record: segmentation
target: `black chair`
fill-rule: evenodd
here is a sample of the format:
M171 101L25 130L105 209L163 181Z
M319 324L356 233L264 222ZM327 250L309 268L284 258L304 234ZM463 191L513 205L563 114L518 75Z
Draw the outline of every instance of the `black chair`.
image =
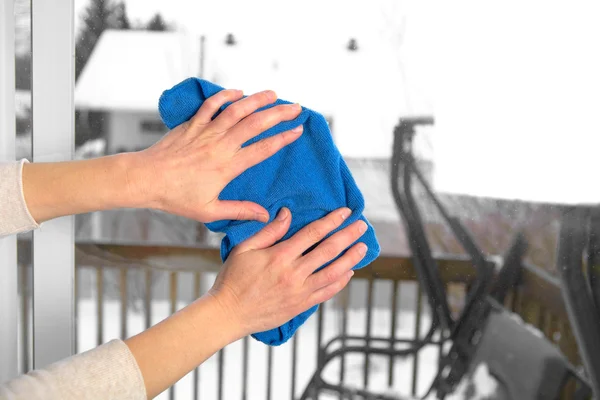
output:
M429 303L432 313L432 324L424 339L393 339L338 336L321 348L318 366L300 400L316 399L320 391L336 392L344 399L402 400L401 397L372 393L366 390L353 389L341 384L333 384L323 380L322 373L328 362L349 353L378 354L393 357L405 357L417 353L426 345L443 346L451 342L449 351L442 355L439 370L426 397L433 391L439 400L453 392L461 380L471 377L480 363L486 363L490 372L499 382L497 400L509 400L558 399L565 382L573 378L579 380L584 394L587 385L556 347L542 336L518 320L501 305L508 292L517 285L521 272L521 259L527 247L523 235L517 235L505 258L502 268L494 281L494 268L457 218L450 215L431 189L418 168L412 153L412 144L417 125L433 125L433 117L401 119L395 131L392 161L391 185L395 203L402 216L419 284ZM419 181L475 267L476 274L468 289L464 308L457 319L452 318L443 282L425 232L425 227L412 191L414 176ZM344 346L349 339L365 341L361 346ZM395 350L395 343L410 343L410 348ZM387 344L385 348L374 346L378 341ZM341 341L343 346L334 350L334 345ZM440 340L432 340L438 332Z
M573 332L576 339L587 377L590 383L592 393L595 399L600 399L600 314L597 301L598 297L596 278L598 257L600 248L600 221L598 208L593 209L572 207L565 210L562 220L557 261L557 268L561 281L561 290ZM586 243L588 254L588 280L584 275L582 262Z

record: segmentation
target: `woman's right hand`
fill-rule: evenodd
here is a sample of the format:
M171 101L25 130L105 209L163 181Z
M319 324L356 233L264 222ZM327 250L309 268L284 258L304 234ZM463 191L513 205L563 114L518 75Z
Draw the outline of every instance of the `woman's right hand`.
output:
M239 327L238 337L278 327L304 311L331 298L345 287L353 274L352 268L365 256L367 248L364 243L357 243L349 249L339 258L325 268L315 273L318 268L335 258L361 237L367 227L364 221L358 221L332 235L307 254L302 254L341 225L351 212L348 208L339 209L308 225L287 240L274 245L289 229L292 217L290 211L284 208L279 213L277 218L254 236L241 243L232 251L209 294L217 300L223 310L223 316L229 319L233 326Z
M360 242L348 249L342 256L320 271L312 273L317 269L343 252L365 232L366 224L359 220L322 241L327 234L339 227L350 214L349 209L339 209L305 227L287 240L277 243L289 229L292 216L289 210L282 208L277 218L255 235L240 244L233 250L219 274L213 287L207 294L160 323L126 341L142 373L148 397L152 398L168 388L223 347L250 334L278 327L305 310L332 297L346 286L352 275L351 269L365 256L366 246ZM320 241L318 246L304 256L305 251Z

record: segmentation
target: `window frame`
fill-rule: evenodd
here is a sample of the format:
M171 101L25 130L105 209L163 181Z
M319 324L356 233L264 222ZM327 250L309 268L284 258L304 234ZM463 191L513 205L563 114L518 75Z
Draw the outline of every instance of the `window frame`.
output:
M17 376L19 372L18 361L18 327L17 312L19 303L18 290L16 236L0 238L0 355L0 384ZM0 142L0 162L15 161L16 116L15 107L15 35L14 4L13 0L0 0L0 89Z
M74 152L74 83L75 79L74 12L74 0L32 0L31 11L32 75L32 122L33 162L51 162L72 160ZM45 222L42 227L33 233L33 368L43 368L74 353L75 336L74 293L75 267L74 259L75 255L74 216L68 216Z

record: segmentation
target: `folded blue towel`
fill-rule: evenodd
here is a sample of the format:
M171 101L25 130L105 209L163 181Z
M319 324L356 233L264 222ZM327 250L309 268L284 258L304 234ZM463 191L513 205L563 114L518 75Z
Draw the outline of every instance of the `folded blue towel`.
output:
M292 217L291 227L283 239L287 239L308 224L323 217L333 210L346 206L352 210L352 214L338 230L360 219L367 223L368 229L359 240L368 246L367 254L355 269L364 267L379 255L380 249L373 228L362 214L364 209L364 199L333 141L325 118L317 112L304 108L295 120L281 123L248 141L244 146L304 124L304 132L301 137L270 158L246 171L227 185L218 197L223 200L248 200L262 205L269 212L271 221L284 205L291 211ZM207 81L194 78L189 78L163 93L159 101L159 111L164 124L171 129L190 119L194 115L205 100L224 89ZM220 220L206 225L211 231L226 233L221 245L221 257L225 262L233 247L258 232L266 224L255 221ZM315 306L299 315L280 327L268 331L252 334L254 338L269 345L278 345L287 341L319 306ZM292 103L278 99L275 105ZM229 105L224 105L219 112L223 111Z

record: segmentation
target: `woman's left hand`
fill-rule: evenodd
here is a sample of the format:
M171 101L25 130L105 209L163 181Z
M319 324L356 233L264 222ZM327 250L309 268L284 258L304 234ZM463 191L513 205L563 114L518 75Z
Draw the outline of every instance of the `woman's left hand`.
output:
M294 119L300 114L301 108L298 104L280 105L259 112L255 111L274 102L277 97L273 91L265 91L241 99L242 92L234 90L223 90L206 100L197 113L191 120L175 128L160 141L146 150L131 154L133 162L129 171L131 195L147 202L141 207L157 209L203 222L210 222L224 219L269 221L269 214L261 205L246 201L222 201L217 197L229 182L249 168L268 158L301 136L302 127L261 140L242 149L244 143L281 122ZM216 118L212 118L219 108L229 102L234 102Z
M242 99L242 92L234 90L223 90L206 100L193 118L170 131L158 142L144 151L126 153L86 160L48 163L28 163L23 166L22 178L25 201L34 220L39 223L62 216L120 208L153 208L200 221L205 223L225 219L269 221L269 215L261 205L246 201L221 201L218 196L228 183L249 168L272 156L282 148L299 138L303 127L275 135L242 148L244 143L283 121L292 120L300 114L302 108L296 104L278 105L259 112L255 111L275 102L277 97L272 91L261 92ZM227 102L233 103L214 119L216 112Z

